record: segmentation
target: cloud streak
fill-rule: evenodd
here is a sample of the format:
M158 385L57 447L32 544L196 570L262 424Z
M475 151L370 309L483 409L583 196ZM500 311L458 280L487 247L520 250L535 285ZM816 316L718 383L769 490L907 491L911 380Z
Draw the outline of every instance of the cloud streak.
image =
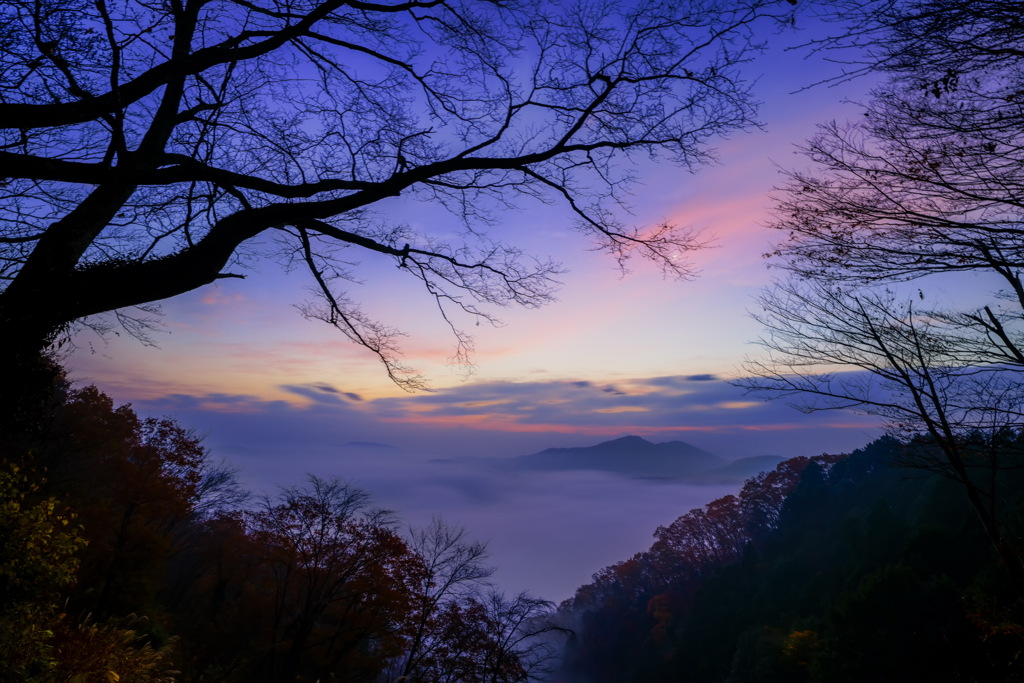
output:
M233 432L223 426L242 419L233 416L260 416L260 422L246 428L274 442L290 433L298 444L329 437L353 441L380 441L414 449L429 443L442 455L475 455L482 450L497 455L519 455L552 446L587 445L586 441L633 434L665 440L680 438L729 458L764 454L805 455L857 447L878 433L877 421L867 417L835 412L804 415L783 403L752 400L743 391L711 375L657 377L610 382L562 381L493 382L466 384L426 394L370 399L323 382L279 386L291 399L266 401L253 396L218 393L193 396L181 392L135 402L143 410L177 415L199 422L212 434Z

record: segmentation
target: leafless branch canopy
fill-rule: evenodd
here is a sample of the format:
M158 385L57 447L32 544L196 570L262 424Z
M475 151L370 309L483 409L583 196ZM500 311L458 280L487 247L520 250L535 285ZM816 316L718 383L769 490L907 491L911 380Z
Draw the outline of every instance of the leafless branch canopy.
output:
M374 322L338 289L357 253L391 258L402 272L420 280L442 309L490 318L482 305L540 305L550 299L559 267L489 238L488 226L525 197L567 202L581 229L620 260L637 251L679 277L690 274L679 255L700 245L695 236L667 225L651 231L622 224L615 209L631 179L625 162L634 154L654 155L692 168L707 160L709 140L753 123L753 107L736 68L758 50L751 27L784 17L790 4L771 0L615 3L598 1L538 3L496 0L414 0L378 3L354 0L14 0L0 6L0 275L0 321L27 348L43 346L70 323L98 314L161 300L236 274L241 247L262 235L273 235L309 270L322 297L306 309L378 354L396 381L413 386L419 381L398 363L394 329ZM464 225L458 238L445 240L390 224L369 208L396 195L447 206ZM469 352L470 341L459 333L459 354Z
M767 257L770 265L785 270L792 279L764 295L762 321L769 332L763 343L773 357L750 368L755 374L826 399L815 405L858 407L886 416L901 432L906 425L938 435L949 430L934 420L946 420L960 431L1019 424L1020 369L1024 363L1024 153L1024 59L1024 27L1016 15L998 9L986 14L981 10L1001 3L925 1L872 3L881 13L872 18L848 6L854 21L843 41L876 40L865 58L894 76L875 90L855 123L825 123L803 149L811 169L787 173L788 183L777 192L773 225L784 237ZM947 305L930 288L937 274L977 291L981 298L963 308ZM839 369L855 369L871 379L856 387L837 380ZM953 74L936 86L935 63ZM907 31L921 30L915 42Z
M818 4L820 17L838 24L837 32L810 43L825 54L833 54L846 68L835 80L843 80L872 72L883 71L909 84L935 92L946 90L962 77L1012 65L1024 57L1020 6L1016 0L825 0Z
M996 0L880 0L863 4L839 0L827 3L844 15L842 33L818 44L819 48L859 46L865 50L844 77L869 69L887 71L890 80L876 89L857 123L824 125L804 149L812 169L788 174L788 184L779 191L774 225L786 236L767 257L790 276L767 291L761 301L765 356L748 362L742 384L750 390L797 399L805 410L850 408L884 418L890 430L908 441L914 462L957 480L1024 597L1024 561L1003 511L1017 493L1000 490L999 468L1020 466L1020 437L1024 430L1024 284L1024 70L1024 32L1019 3ZM932 286L938 277L964 287L955 305L941 300Z
M986 359L983 354L992 350L985 339L889 291L851 291L821 283L796 283L792 281L779 283L760 297L762 313L754 316L767 330L760 341L768 356L747 362L748 377L740 383L749 389L795 399L804 411L850 408L885 417L891 430L903 436L919 433L933 433L954 440L977 431L991 432L1019 424L1024 416L1024 399L1019 380L1021 365L994 354Z

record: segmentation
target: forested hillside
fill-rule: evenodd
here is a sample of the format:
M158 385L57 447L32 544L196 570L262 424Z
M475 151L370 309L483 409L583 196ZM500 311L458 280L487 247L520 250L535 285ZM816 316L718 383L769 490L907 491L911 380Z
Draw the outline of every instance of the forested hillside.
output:
M558 680L567 683L646 681L684 681L691 683L994 681L1024 680L1024 644L1019 595L955 481L923 469L898 466L932 446L921 438L906 445L886 437L850 455L792 459L746 483L739 495L722 498L657 530L651 549L601 571L558 609L561 623L574 628ZM1019 432L997 436L1007 469L986 469L981 459L971 471L995 498L1014 501L1000 512L1019 539L1023 474L1018 470L1022 441Z
M0 486L0 680L21 681L490 681L554 680L564 683L685 681L699 683L1024 680L1024 632L1020 592L964 494L962 483L920 466L936 446L927 439L882 439L849 455L792 458L746 482L740 491L690 511L656 532L651 549L603 570L558 609L530 595L506 596L489 584L484 546L441 521L406 533L391 513L375 509L368 494L339 479L309 478L307 485L253 499L187 429L170 419L142 418L92 387L74 388L52 367L55 382L19 416L19 430L6 431ZM1006 430L962 443L974 488L986 497L1018 552L1024 500L1024 434Z
M525 594L508 597L489 584L485 547L440 520L424 528L404 531L394 514L374 508L369 494L341 480L310 476L306 486L280 489L275 496L255 499L237 485L231 471L216 463L194 434L171 419L140 418L129 406L118 407L96 387L72 388L54 366L51 389L38 392L15 421L9 415L0 436L0 681L76 682L229 681L280 683L292 681L523 681L544 668L553 651L533 637L551 627L537 618L548 613L551 604Z

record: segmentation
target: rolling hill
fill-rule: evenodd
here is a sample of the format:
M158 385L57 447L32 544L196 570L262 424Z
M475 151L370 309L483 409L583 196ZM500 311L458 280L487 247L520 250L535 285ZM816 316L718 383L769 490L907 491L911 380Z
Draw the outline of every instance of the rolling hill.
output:
M553 471L562 470L593 470L610 472L633 477L675 478L692 478L704 480L739 481L775 466L781 459L774 456L762 456L731 461L681 441L654 443L637 436L627 436L588 447L550 448L540 452L510 459L509 464L516 469Z

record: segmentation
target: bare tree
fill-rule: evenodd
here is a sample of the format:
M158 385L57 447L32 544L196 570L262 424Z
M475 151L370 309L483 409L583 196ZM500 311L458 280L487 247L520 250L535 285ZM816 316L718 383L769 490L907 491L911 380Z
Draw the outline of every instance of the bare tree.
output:
M411 530L410 548L422 559L424 570L414 589L412 598L414 609L410 624L408 641L400 663L395 664L400 679L412 676L437 656L437 650L450 648L452 606L475 596L495 570L484 564L487 553L485 544L468 539L465 529L451 526L439 518L435 518L427 527Z
M28 358L82 320L144 334L155 302L226 278L243 277L246 264L264 253L251 246L257 238L273 238L286 258L307 268L319 298L303 309L377 354L396 383L416 388L422 380L399 361L395 330L366 314L343 292L359 258L386 258L425 287L455 331L460 357L471 343L448 316L456 310L490 321L492 305L541 305L551 297L558 264L532 259L488 234L501 212L528 199L566 202L581 229L621 261L635 252L653 259L674 277L690 275L679 255L700 245L696 236L672 226L633 228L616 217L631 176L624 163L634 154L655 155L692 168L709 159L708 140L753 123L753 107L737 68L757 51L751 31L792 11L782 0L611 3L605 1L522 3L491 0L166 0L13 0L0 7L0 212L0 317L5 357ZM453 240L391 224L371 208L398 195L447 206L465 227Z
M998 474L1001 468L1022 466L1019 447L1005 448L1007 440L1013 441L1024 416L1024 395L1020 387L1020 367L979 363L976 357L961 353L963 330L949 329L939 320L890 292L848 291L821 283L796 284L783 282L763 295L760 301L764 312L756 317L768 331L759 343L769 352L765 358L746 362L747 376L738 383L750 390L791 399L806 412L825 409L850 409L882 417L890 433L905 441L903 464L927 468L959 482L990 540L1016 578L1024 580L1024 564L1011 539L1003 513L1013 502L1018 492L1004 490Z
M540 680L550 672L558 654L551 639L565 635L568 630L555 624L552 617L553 603L524 593L509 598L499 591L491 589L485 597L483 602L487 617L489 641L484 659L485 680L489 683L510 683Z
M770 264L788 271L793 280L778 285L761 300L765 313L758 318L770 332L763 345L775 352L773 363L804 376L810 368L854 368L873 371L886 356L874 336L882 329L892 332L906 351L899 362L922 373L941 372L955 379L963 400L965 379L979 369L1009 387L1024 363L1024 285L1021 278L1024 255L1024 125L997 125L1009 117L1007 81L995 80L984 91L955 89L938 96L895 82L877 90L859 122L845 125L829 123L802 149L812 164L810 170L792 173L777 199L777 217L772 226L787 235L769 255ZM928 287L939 274L948 286L964 284L977 291L979 281L995 287L991 294L963 308L944 308ZM1002 392L991 389L977 392L979 404L969 409L953 402L942 409L958 413L953 422L972 430L985 420L976 416L995 406L981 405ZM882 374L879 379L911 386L920 381ZM925 427L930 419L920 408L907 404ZM897 286L904 294L895 295L886 287ZM889 419L903 420L894 413L886 413ZM762 362L758 375L769 370ZM865 396L867 386L854 394Z
M391 512L368 509L369 494L337 478L324 480L311 475L307 486L282 488L276 498L265 498L261 507L246 517L250 535L261 556L248 582L255 590L247 599L267 602L269 618L259 625L260 669L253 673L255 680L290 681L301 679L324 679L346 670L354 680L376 676L402 642L398 629L410 615L410 590L422 574L422 563L395 531Z
M819 4L823 18L839 23L839 32L812 43L824 51L840 49L842 56L838 58L848 66L841 79L872 72L883 71L908 83L924 87L938 96L943 91L956 86L961 77L973 75L1018 62L1024 55L1019 3L1014 0L825 0ZM850 47L858 48L851 58Z
M458 600L447 601L437 615L436 644L418 659L415 667L393 680L400 681L427 681L439 683L463 683L469 681L484 683L519 683L538 680L549 673L557 653L552 639L566 630L552 621L552 603L523 593L511 598L491 586L486 592L462 595Z
M790 279L774 285L761 299L765 357L747 363L746 388L795 399L804 410L848 408L883 417L891 431L908 442L908 461L957 479L1019 589L1024 595L1024 564L1003 513L1013 496L1000 489L999 469L1020 464L1019 439L1024 421L1024 286L1020 275L1024 264L1024 78L1020 72L1024 35L1017 3L878 0L864 10L844 1L829 3L845 12L843 34L820 43L819 47L858 45L865 49L857 68L885 70L891 79L875 90L857 123L824 125L803 149L811 169L788 174L790 182L778 193L776 227L786 236L770 255L770 262L788 272ZM979 297L955 307L942 304L932 286L936 279Z

